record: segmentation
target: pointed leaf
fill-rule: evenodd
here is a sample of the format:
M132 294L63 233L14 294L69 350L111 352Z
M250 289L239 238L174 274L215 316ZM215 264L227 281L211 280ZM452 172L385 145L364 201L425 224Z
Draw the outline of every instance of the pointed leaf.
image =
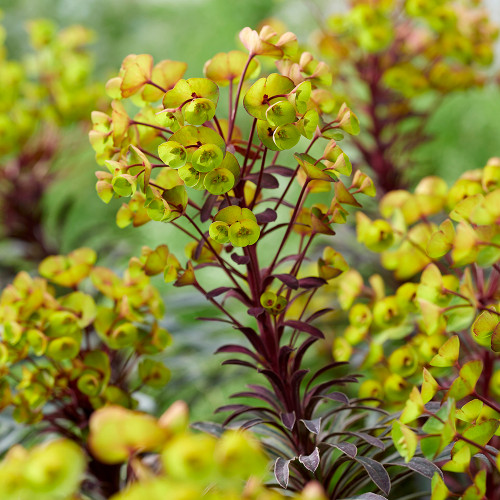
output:
M285 489L287 488L289 479L289 464L290 460L286 460L280 457L278 457L275 462L274 470L274 474L277 481L280 486Z
M309 471L314 472L316 472L315 471L319 465L320 461L320 457L318 448L316 447L314 451L309 455L300 455L299 458L299 462L303 464Z
M385 450L385 445L382 440L379 439L368 434L361 432L351 432L350 434L355 436L365 441L371 445L376 447L382 450Z
M392 464L408 468L414 471L427 478L432 479L432 478L436 472L443 478L443 474L439 467L430 461L424 458L420 457L413 457L410 461L406 463L398 462L387 464L388 465L392 465Z
M266 208L263 213L256 214L256 217L258 224L268 224L266 223L274 222L277 218L277 213L273 210L269 208Z
M343 453L349 457L353 459L356 457L357 453L357 448L354 444L347 442L339 442L341 443L336 443L329 445L331 446L338 449Z
M207 297L209 298L213 298L218 296L232 289L229 287L219 287L217 288L212 290L207 293Z
M224 430L223 426L219 424L211 422L198 421L191 424L190 423L190 427L194 429L214 436L218 438L223 434Z
M292 328L309 334L314 337L323 339L324 337L323 333L318 328L311 325L307 323L300 321L292 320L284 321L284 325L288 326Z
M300 288L309 289L318 288L328 283L327 282L327 281L322 278L316 277L309 277L305 278L299 279L299 286Z
M377 487L387 495L389 494L391 487L391 483L390 478L387 472L383 466L379 462L367 457L359 456L354 459L357 461L363 466L370 477Z
M289 413L282 413L280 414L281 420L284 426L289 430L292 431L295 424L296 419L295 412L291 412Z
M314 434L319 434L320 430L321 422L321 417L316 419L311 420L307 420L301 419L301 421L308 430Z
M349 399L344 393L338 392L334 392L321 396L324 398L331 399L329 400L337 401L342 403L349 404Z
M250 258L248 256L244 255L242 256L235 253L232 253L231 255L231 259L236 263L240 265L245 265L249 263L250 262Z
M282 282L288 287L294 290L298 289L299 285L297 278L290 274L275 274L277 275L273 275L280 280Z
M387 498L377 494L369 492L370 493L365 493L361 495L354 497L352 497L352 500L387 500Z

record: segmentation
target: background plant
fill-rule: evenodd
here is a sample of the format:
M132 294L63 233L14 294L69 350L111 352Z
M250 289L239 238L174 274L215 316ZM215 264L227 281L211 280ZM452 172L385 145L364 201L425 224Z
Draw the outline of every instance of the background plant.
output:
M88 50L88 45L92 39L92 32L81 26L74 26L58 31L55 24L48 20L37 20L27 24L33 51L18 60L8 59L5 46L6 32L1 28L0 66L1 82L3 91L0 100L0 198L2 233L4 240L4 253L14 253L11 248L19 248L17 259L4 257L2 266L17 269L21 256L36 262L54 252L54 242L48 238L45 230L42 197L55 179L54 163L64 145L63 130L78 123L83 127L92 108L96 106L101 87L91 81L92 60Z
M0 407L1 411L10 411L17 422L36 427L39 433L54 433L70 439L88 452L89 419L96 409L111 404L133 409L138 404L132 394L145 386L162 389L170 378L170 373L163 363L150 357L162 351L171 341L169 333L156 322L164 313L163 305L157 290L150 284L148 275L152 270L157 253L146 251L140 259L132 258L123 279L107 268L95 266L96 253L83 247L66 256L50 256L40 263L40 273L44 278L32 278L23 271L3 291L0 300L0 320L3 328L0 346L2 374ZM119 484L119 468L109 467L90 453L89 470L91 476L85 490L107 495L117 491ZM89 290L87 277L92 282L93 290Z
M484 85L487 80L486 70L492 63L498 30L490 21L487 11L476 1L352 0L346 13L332 15L325 23L321 20L321 29L317 38L317 45L323 56L331 58L337 92L342 95L359 111L366 134L352 141L360 156L359 161L373 170L380 193L406 186L409 180L422 177L416 173L426 168L416 152L418 147L430 141L427 124L430 118L446 95Z

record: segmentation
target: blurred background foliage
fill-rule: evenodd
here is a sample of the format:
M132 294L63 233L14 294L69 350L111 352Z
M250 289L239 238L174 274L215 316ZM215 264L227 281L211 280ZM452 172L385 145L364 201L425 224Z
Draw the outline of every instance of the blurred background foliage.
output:
M95 61L95 78L103 81L115 75L124 57L131 53L151 53L156 61L166 58L188 62L187 77L200 76L204 62L218 52L231 50L239 46L238 33L245 26L255 27L265 18L274 17L282 21L304 43L310 42L312 34L327 14L343 8L342 0L182 0L36 0L0 0L0 7L4 15L3 23L7 32L6 46L9 59L22 59L30 49L25 27L27 20L43 17L50 18L62 28L76 23L92 29L96 36L91 48ZM86 135L79 126L67 128L53 167L59 172L57 181L51 184L43 199L44 223L47 233L60 253L65 253L84 245L97 249L103 265L123 267L130 256L139 254L141 245L155 246L166 242L172 251L183 256L185 242L173 226L156 224L135 228L118 229L113 221L117 207L104 206L95 193L95 171L97 166ZM163 286L158 280L156 284L166 293L167 312L165 324L174 336L175 344L169 351L169 366L173 372L172 380L160 399L145 395L140 405L159 413L174 400L184 398L190 405L193 419L213 419L213 408L221 405L241 382L234 375L241 372L227 368L219 371L220 359L211 355L222 342L220 329L217 323L203 323L203 328L193 319L213 313L198 297L181 290ZM415 180L430 174L441 175L449 182L457 178L463 171L484 166L488 158L500 155L500 92L497 84L483 89L456 93L446 98L429 121L427 130L434 138L417 152L425 167L425 172L415 172ZM16 247L0 241L0 251L19 268L33 268L33 264L16 260ZM490 7L493 18L498 20L500 8L496 0L484 3ZM174 318L168 311L181 311Z

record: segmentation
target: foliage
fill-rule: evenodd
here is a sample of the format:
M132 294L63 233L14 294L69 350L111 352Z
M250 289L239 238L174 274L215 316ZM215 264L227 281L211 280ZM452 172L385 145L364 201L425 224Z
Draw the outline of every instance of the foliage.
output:
M149 54L130 54L105 89L112 101L110 112L93 111L90 138L99 166L96 189L103 202L123 199L115 218L118 227L168 224L190 241L183 258L162 244L131 259L123 278L96 264L96 253L88 248L42 260L37 278L21 272L0 296L0 408L39 431L65 437L27 451L16 445L0 464L0 489L7 498L122 499L146 498L295 498L299 500L413 498L425 495L419 482L407 487L407 479L415 472L429 480L432 500L454 497L480 500L494 496L499 486L498 324L500 160L493 158L483 170L468 172L450 188L439 177L424 178L413 192L390 190L379 202L380 217L363 213L361 204L377 194L371 177L354 167L339 143L349 134L379 177L383 191L400 184L396 162L380 167L421 137L418 123L429 111L427 98L481 83L476 63L489 64L488 52L495 33L485 17L464 16L477 12L468 2L454 13L457 2L355 2L349 13L331 23L339 38L324 35L321 46L342 55L331 68L301 48L292 32L278 34L269 26L239 32L243 49L214 55L204 66L204 77L185 78L187 63L168 59L155 63ZM194 288L215 313L203 318L240 335L240 340L222 345L217 352L230 356L221 364L247 368L257 380L230 397L240 401L217 409L227 415L222 425L196 421L190 431L186 403L176 402L158 419L139 410L134 394L146 385L162 389L171 377L167 366L150 356L161 353L171 341L168 332L158 324L164 312L158 291L149 282L156 274L175 287ZM331 85L356 69L379 85L367 100L373 123L372 138L363 139L358 118ZM368 250L382 254L383 273L364 280L339 250L351 212L355 212L358 239ZM335 298L349 323L341 334L336 322L333 340L328 334ZM50 23L40 22L33 31L36 46L54 38ZM332 343L327 361L314 348L326 349L325 334ZM314 268L307 264L317 250L321 253ZM356 395L353 386L365 375ZM352 373L348 360L362 372ZM407 111L418 125L407 122Z
M156 322L165 312L158 292L149 282L150 252L145 251L141 259L132 258L123 279L107 268L95 266L96 254L90 249L82 248L66 256L49 256L39 266L41 277L32 278L25 272L19 273L12 283L5 288L0 298L0 321L2 325L0 403L0 410L12 409L13 418L18 422L31 425L41 422L40 432L54 432L73 440L84 448L87 444L89 420L96 409L111 404L133 409L138 403L131 394L144 386L162 387L168 382L170 375L168 368L151 356L164 350L171 341L169 333ZM98 460L96 464L91 464L90 471L101 481ZM133 368L137 368L137 376L131 377ZM94 289L89 291L88 277Z
M131 197L117 213L117 225L142 225L152 220L172 223L195 241L186 252L190 258L183 267L167 253L159 257L157 272L177 286L193 286L227 318L212 318L229 324L245 336L249 345L224 345L219 351L248 357L226 360L223 364L243 365L263 374L269 386L251 385L249 390L233 396L260 400L258 404L230 404L218 410L232 412L224 424L237 420L243 428L257 427L259 433L275 428L265 445L275 458L275 479L281 486L300 491L316 474L332 499L377 487L388 495L392 484L383 463L389 428L383 424L376 432L382 432L381 439L373 436L374 429L362 424L370 412L380 411L364 404L365 399L351 399L343 392L328 392L334 387L358 381L356 376L340 374L344 363L331 363L310 372L302 367L304 355L324 334L311 323L329 310L310 311L307 304L319 288L348 267L340 254L327 247L320 276L301 276L301 267L315 236L335 234L331 224L346 223L347 205L358 207L357 194L375 195L372 181L358 170L346 185L339 176L351 176L352 168L348 158L338 145L344 133L359 134L358 118L345 104L339 105L327 88L332 78L325 64L300 51L293 33L276 34L266 25L259 33L246 27L239 35L249 54L238 51L218 54L205 64L205 78L182 79L185 64L168 60L154 64L149 55L130 55L124 60L119 75L107 82L107 93L114 98L111 116L94 111L90 137L98 161L109 169L98 173L97 192L106 203L114 197ZM279 155L306 139L310 143L303 153L295 153L296 169L276 164ZM272 73L249 86L244 81L257 78L261 65L258 56L274 57L282 74ZM252 121L247 140L235 121L244 85L243 105ZM225 278L218 287L207 290L202 283L205 267L216 267ZM318 204L307 207L305 202L313 192L329 192L333 183L335 192L330 207ZM422 465L387 462L386 466L405 466L430 478L437 468L423 459ZM227 120L216 114L222 87L228 87L229 113ZM285 230L279 246L272 251L258 251L275 230ZM234 315L225 302L233 298L247 309L248 321ZM264 197L266 192L280 187L279 177L289 178L280 197ZM308 299L302 311L289 314L289 306L302 296ZM311 156L311 147L321 138L327 141L322 153ZM141 109L130 116L128 98ZM296 199L291 188L296 178L301 189ZM281 214L286 206L293 208L291 216ZM185 220L195 230L194 234L182 224ZM271 150L275 152L271 161L266 157ZM162 106L152 105L162 98ZM339 374L326 377L330 370Z
M8 60L5 45L6 31L0 26L0 82L2 89L0 101L0 187L1 231L3 237L25 245L24 257L38 261L54 251L43 232L41 198L56 176L52 164L61 147L62 130L76 123L88 121L88 114L96 106L100 92L100 85L91 82L92 60L86 48L92 39L92 32L81 26L74 26L58 31L54 23L48 20L30 21L27 26L33 51L21 60Z
M458 91L483 86L487 79L486 68L492 64L498 30L490 21L479 0L349 0L349 10L342 14L336 14L327 19L317 39L317 46L323 56L331 59L338 93L347 97L361 114L365 135L352 141L359 152L363 162L374 172L381 193L403 187L418 165L413 154L416 148L429 140L424 129L429 117L434 112L443 96Z
M71 500L77 498L72 495L76 490L81 480L85 467L85 456L81 448L71 441L63 439L59 439L35 447L28 451L18 444L12 448L0 464L0 492L3 498L21 500L52 500L56 498Z
M498 454L498 431L500 414L498 382L499 364L499 280L500 276L498 234L500 182L500 161L494 157L484 169L466 172L450 189L437 177L424 178L413 193L401 190L390 192L381 199L379 208L383 218L371 221L359 211L357 221L358 239L369 249L380 252L382 265L395 273L396 287L392 294L386 294L386 286L380 275L373 275L366 287L357 271L352 270L336 279L340 303L348 312L349 326L333 341L334 357L346 360L363 354L362 369L370 377L359 386L359 397L376 397L382 409L403 410L392 431L394 442L402 456L409 461L419 448L428 459L438 460L445 472L466 473L475 478L463 498L481 498L492 494L498 487L500 479L495 461ZM463 488L467 482L463 476L452 483L455 490ZM448 445L453 445L450 456L443 453ZM339 295L351 285L350 295ZM443 483L439 491L447 491Z

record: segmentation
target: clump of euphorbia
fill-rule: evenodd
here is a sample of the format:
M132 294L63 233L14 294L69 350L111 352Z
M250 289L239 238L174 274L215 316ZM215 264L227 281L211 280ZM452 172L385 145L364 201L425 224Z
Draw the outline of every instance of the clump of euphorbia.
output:
M92 453L108 464L127 464L125 481L133 483L112 498L116 500L131 500L147 498L153 500L165 498L176 500L197 500L202 497L212 500L247 498L258 500L278 500L286 497L279 492L270 490L262 483L270 477L269 461L260 444L250 432L239 430L221 431L217 436L189 431L187 406L178 400L158 420L144 413L111 406L98 410L91 419L89 442ZM312 483L299 495L292 496L297 500L326 500L324 493L319 485Z
M72 499L83 479L85 468L85 456L83 450L70 440L62 439L43 444L27 450L20 445L16 445L10 449L0 464L0 494L2 499L9 500L37 500Z
M417 147L430 139L424 128L429 117L438 106L442 97L453 92L482 86L486 80L486 68L492 64L498 29L493 25L480 1L471 0L349 0L349 8L343 14L336 14L327 19L317 37L317 50L331 61L330 66L335 75L334 84L336 91L360 111L366 124L364 136L352 140L364 164L374 172L380 193L403 187L417 166L413 153Z
M88 116L97 103L101 86L91 81L90 76L93 65L87 46L92 40L92 32L81 26L71 26L59 31L52 21L45 19L30 21L27 26L33 50L20 60L9 59L4 44L5 36L0 36L0 86L2 90L0 97L0 231L3 238L23 243L24 251L23 257L37 262L55 251L44 232L41 200L44 193L54 181L56 176L52 165L61 148L62 131L70 125L88 122ZM15 267L2 256L2 267Z
M95 266L96 253L87 248L78 249L66 256L50 256L40 263L39 270L42 277L31 277L25 272L19 273L11 284L4 289L0 297L0 318L1 330L0 353L0 410L11 409L15 420L26 425L40 423L40 431L56 433L69 438L85 448L87 439L89 419L96 409L111 404L133 409L137 403L132 394L143 386L162 387L169 381L170 373L164 364L149 357L164 350L171 340L169 333L158 324L157 320L163 315L164 309L159 293L150 283L149 275L156 273L157 261L169 254L165 246L154 251L146 250L140 259L132 258L123 278L106 268ZM106 477L99 477L98 458L90 463L90 469L100 481L106 481ZM88 285L80 286L89 277L95 290L92 295L88 293Z
M446 487L439 478L432 481L438 485L434 498L448 498L448 492L467 489L466 498L481 498L493 495L500 483L496 464L500 417L498 380L500 371L500 248L499 244L500 198L500 161L493 157L484 168L467 172L449 188L444 181L435 177L424 178L413 193L401 190L389 192L380 201L380 219L370 222L367 217L358 213L358 239L372 250L380 252L382 265L393 272L398 281L396 288L390 293L379 274L372 276L367 287L357 271L351 270L338 277L335 284L341 306L348 311L349 326L334 341L334 359L347 360L356 355L365 354L361 367L369 377L359 387L359 396L377 398L382 409L404 409L401 417L394 423L392 435L399 452L409 461L419 449L427 458L440 461L443 471L466 473L475 480L471 484L463 473ZM446 454L445 447L453 445L451 452ZM483 467L480 452L488 465Z
M328 364L309 374L303 363L304 355L324 334L312 323L330 310L309 307L314 294L331 279L349 269L345 259L331 246L325 249L318 273L307 274L303 267L315 242L334 236L334 225L346 223L349 207L361 207L358 197L375 195L374 183L363 173L355 171L339 143L346 134L357 135L360 131L357 117L345 103L337 102L329 88L333 77L325 64L300 49L292 32L278 36L268 25L257 32L245 27L239 37L248 52L236 51L217 54L204 65L205 77L184 79L185 64L167 59L155 65L150 55L129 55L123 62L118 76L107 82L108 95L113 98L111 115L94 112L90 140L96 152L97 161L106 168L98 172L97 193L107 203L113 198L128 198L117 213L118 226L141 225L153 220L169 223L193 240L186 250L187 262L159 260L157 270L176 286L194 286L224 317L211 319L230 325L245 337L245 344L223 345L218 351L238 356L223 363L241 365L262 373L267 385L250 385L249 390L233 395L260 400L257 404L232 404L218 410L231 412L224 424L236 421L244 428L255 427L257 435L271 425L277 442L265 444L275 458L275 479L280 486L302 491L306 498L315 498L315 490L305 486L316 476L332 499L376 488L388 495L392 485L386 467L407 467L406 474L416 471L430 478L437 468L423 458L424 468L415 462L383 464L388 435L376 438L361 422L368 413L380 410L362 405L365 399L351 399L343 392L330 392L331 388L357 382L357 377L345 374L344 362ZM275 58L278 71L255 80L259 75L261 57ZM330 205L311 203L310 194L332 192ZM203 275L207 265L220 271L217 283ZM198 454L204 471L216 465ZM238 301L248 314L238 315L231 301ZM219 102L227 99L228 115L222 117ZM137 490L151 495L154 490L139 484ZM293 306L303 298L305 305L298 309ZM166 467L180 467L173 458Z

